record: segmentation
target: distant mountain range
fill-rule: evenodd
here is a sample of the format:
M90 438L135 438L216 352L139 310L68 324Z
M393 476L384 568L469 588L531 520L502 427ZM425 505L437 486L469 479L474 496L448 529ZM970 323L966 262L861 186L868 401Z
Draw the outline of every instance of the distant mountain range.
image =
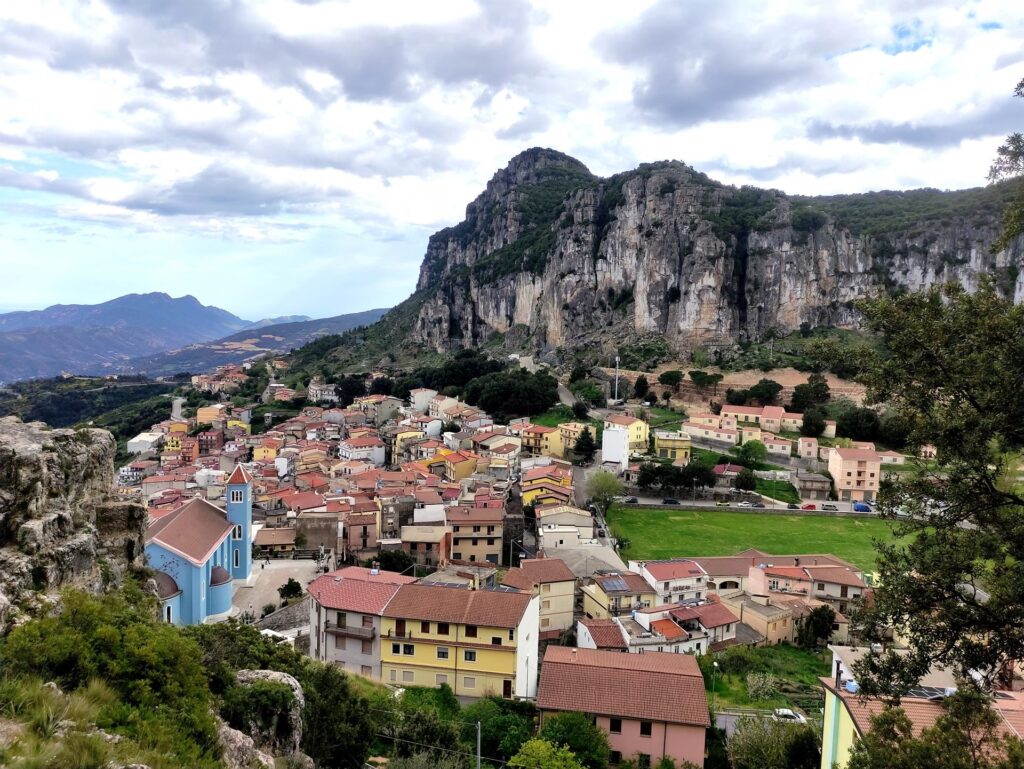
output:
M312 321L306 316L285 316L253 322L216 307L203 305L193 296L174 298L165 293L130 294L96 305L55 305L42 310L0 313L0 383L62 374L150 373L157 375L182 371L177 362L188 360L187 370L203 371L225 362L234 362L264 352L292 349L322 334L337 332L375 321L385 310ZM179 350L165 366L161 354Z
M327 334L337 334L374 323L389 311L387 307L321 319L284 323L247 329L214 341L197 343L178 349L132 359L113 367L117 373L140 373L153 377L166 376L182 372L202 373L221 365L241 362L260 355L286 353Z

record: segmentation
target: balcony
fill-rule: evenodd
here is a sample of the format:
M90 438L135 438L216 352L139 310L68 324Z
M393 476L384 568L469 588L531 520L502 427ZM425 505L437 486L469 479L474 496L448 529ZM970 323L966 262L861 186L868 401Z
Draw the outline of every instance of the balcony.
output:
M351 626L339 626L336 624L328 621L324 624L326 633L337 636L349 637L364 640L373 640L376 635L376 631L374 627Z

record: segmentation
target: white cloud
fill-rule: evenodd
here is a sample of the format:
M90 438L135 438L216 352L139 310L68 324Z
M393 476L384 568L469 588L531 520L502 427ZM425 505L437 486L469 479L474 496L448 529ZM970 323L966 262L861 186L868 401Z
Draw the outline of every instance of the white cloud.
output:
M305 244L307 260L330 237L344 238L351 263L361 268L393 243L402 242L402 261L414 262L430 230L460 220L466 205L510 156L529 146L544 145L572 153L603 175L653 160L678 158L730 183L754 183L798 193L831 193L911 186L959 187L980 184L999 138L1024 122L1024 102L1009 97L1024 72L1024 7L1014 0L980 0L961 6L943 2L867 0L828 7L792 0L755 6L738 0L644 0L632 4L609 0L455 0L446 3L273 0L220 4L197 0L143 5L126 0L0 4L0 160L0 191L33 191L31 208L0 207L0 222L22 210L89 234L82 248L94 248L117 233L198 238L213 255ZM159 288L167 262L138 269ZM374 244L351 255L358 239ZM12 227L22 243L32 230Z

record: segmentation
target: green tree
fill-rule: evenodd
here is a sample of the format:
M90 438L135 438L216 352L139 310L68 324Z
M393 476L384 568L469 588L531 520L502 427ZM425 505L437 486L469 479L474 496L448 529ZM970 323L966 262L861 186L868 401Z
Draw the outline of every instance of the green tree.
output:
M637 480L638 487L642 489L651 489L660 486L661 483L659 470L661 466L650 462L645 462L640 465Z
M758 383L749 388L748 393L750 397L755 399L762 405L771 405L775 403L777 397L783 388L781 384L773 380L762 378Z
M801 626L798 638L799 644L805 648L815 648L822 640L826 640L831 637L835 620L835 612L830 606L822 605L811 610Z
M587 482L587 491L594 504L606 515L616 497L622 495L624 488L620 480L614 475L607 471L601 470L592 474Z
M742 717L727 743L727 750L733 769L818 769L821 760L817 734L809 725L799 725L780 722L769 719Z
M606 769L610 756L610 749L605 732L595 725L587 714L576 712L564 712L545 718L539 734L540 738L554 745L565 745L586 769Z
M391 736L395 755L407 757L422 751L424 746L431 746L436 749L432 752L438 756L444 756L449 751L459 750L459 729L455 722L443 719L433 709L405 708L402 716L393 727Z
M382 550L373 560L377 562L382 570L387 571L396 572L401 574L410 573L415 563L411 555L403 550Z
M641 374L634 383L633 389L634 397L638 399L643 399L647 394L649 390L649 384L645 375Z
M768 454L767 448L763 442L756 440L749 440L739 446L734 446L729 450L739 459L740 463L748 467L753 468L766 459Z
M881 419L877 411L869 407L858 407L854 406L839 413L836 418L837 426L837 434L859 441L875 441L880 437Z
M586 419L589 411L587 404L583 401L575 401L572 406L572 410L573 416L577 419Z
M887 355L874 354L865 362L863 378L869 403L886 403L908 425L910 446L934 445L938 452L938 475L923 467L882 485L878 506L885 517L905 513L897 525L898 545L877 544L880 584L870 605L861 604L853 617L865 642L877 641L888 628L896 628L909 644L908 653L866 656L857 673L864 691L902 693L937 663L968 679L972 671L982 671L988 684L1009 664L1024 657L1022 564L1024 560L1024 493L1015 476L1024 443L1024 309L999 296L990 282L984 282L973 295L953 284L918 294L879 298L860 304L869 331L882 337Z
M573 367L570 373L569 380L570 384L587 379L590 375L590 368L582 364L578 364Z
M804 412L800 431L802 435L809 437L820 437L824 432L826 427L826 423L824 412L819 408L815 407Z
M757 483L757 479L753 472L750 468L744 467L734 478L733 484L736 489L747 491L752 491L756 489Z
M532 719L522 712L510 709L506 701L495 698L484 698L464 708L459 716L464 725L464 739L475 747L476 733L475 723L479 721L481 730L481 751L483 755L507 761L518 752L533 734Z
M830 397L830 389L823 374L816 372L810 374L807 383L798 385L794 389L790 408L797 412L803 412L812 407L827 402Z
M317 766L326 769L361 769L368 755L372 736L371 723L367 702L352 686L350 677L334 665L313 664L301 678L305 700L303 711L303 732L301 744L303 751L313 759Z
M717 477L712 466L702 461L692 461L683 468L684 476L684 486L689 487L695 486L701 488L710 488L715 486L717 482Z
M509 767L520 767L524 769L586 769L585 765L579 761L573 753L566 747L554 744L543 739L532 739L525 743L520 750L509 762Z
M729 388L726 392L726 403L730 405L742 406L747 404L750 399L750 395L748 389L737 389Z
M678 392L679 387L683 379L683 372L680 370L669 370L661 373L658 378L659 383L667 387L671 387L674 392Z
M923 769L927 767L941 767L951 769L1020 769L1024 764L1024 746L1018 738L1009 734L1001 737L999 729L1001 718L994 710L988 697L968 686L942 701L943 712L933 726L926 728L916 737L911 722L903 709L893 706L887 707L880 713L871 717L871 729L851 747L847 769Z
M578 459L584 462L591 462L597 449L597 447L589 427L583 429L573 448L574 456Z
M1009 135L1006 140L997 150L997 156L990 169L988 180L993 183L1008 179L1017 179L1017 190L1015 196L1004 212L1002 230L998 239L993 243L992 251L996 253L1008 247L1015 238L1024 233L1024 182L1019 181L1024 174L1024 134L1016 132ZM1014 91L1014 97L1024 98L1024 78L1017 85Z
M302 584L293 578L289 578L286 582L277 589L282 601L286 601L290 599L300 597L303 593Z

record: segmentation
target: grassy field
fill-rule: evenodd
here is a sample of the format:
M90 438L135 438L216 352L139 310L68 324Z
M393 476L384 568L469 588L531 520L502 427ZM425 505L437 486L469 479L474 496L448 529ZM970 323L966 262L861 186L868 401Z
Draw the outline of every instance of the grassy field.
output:
M875 561L873 539L888 540L892 537L889 523L880 519L830 516L765 514L758 511L685 510L645 508L624 509L616 506L609 512L608 521L615 537L629 539L629 547L621 552L624 558L665 558L677 556L730 555L748 548L757 548L772 554L831 553L865 569L872 569Z
M691 452L692 458L713 466L717 464L720 456L728 455L728 451L715 451L697 447L692 447ZM785 470L785 467L764 462L761 462L751 469L758 470Z
M678 430L685 418L686 414L659 406L645 407L649 415L649 423L652 429L674 431Z
M830 654L804 650L787 644L752 649L753 664L748 672L763 672L772 674L778 681L778 694L770 700L750 700L746 682L746 673L720 673L705 681L709 703L713 702L719 709L732 707L770 709L781 707L796 707L812 714L821 697L818 677L828 675L830 671Z
M787 503L799 504L801 499L796 488L790 483L783 481L762 479L758 477L756 489L757 493Z

